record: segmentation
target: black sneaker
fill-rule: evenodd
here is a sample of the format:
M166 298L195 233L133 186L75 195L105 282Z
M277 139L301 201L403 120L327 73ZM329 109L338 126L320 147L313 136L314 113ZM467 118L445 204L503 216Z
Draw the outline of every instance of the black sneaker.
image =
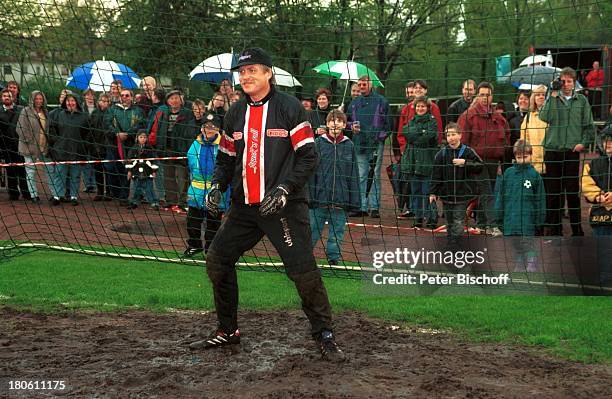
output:
M203 248L189 247L184 251L183 256L187 258L190 258L199 253L203 251Z
M52 197L50 200L52 205L55 206L59 206L61 202L60 199L61 198L56 197Z
M328 264L332 266L337 266L339 262L337 261L339 260L330 260L332 259L328 260Z
M78 199L76 198L71 198L71 200L70 201L73 206L78 206L79 204Z
M240 333L239 329L235 329L234 333L230 334L225 333L221 328L216 331L210 337L204 340L194 342L189 345L190 349L210 349L225 346L232 345L236 345L240 343Z
M372 210L370 214L370 217L373 218L380 218L380 215L379 210Z
M130 210L136 209L139 206L136 204L131 204L127 206L127 209Z
M323 360L334 362L342 362L346 360L346 356L336 343L332 332L328 330L324 330L315 338L319 347Z

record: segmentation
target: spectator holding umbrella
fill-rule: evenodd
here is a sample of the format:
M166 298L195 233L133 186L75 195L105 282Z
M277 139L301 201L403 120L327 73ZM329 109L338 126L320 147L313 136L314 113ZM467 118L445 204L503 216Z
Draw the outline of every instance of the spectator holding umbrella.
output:
M123 86L122 88L123 85L121 80L115 80L111 82L110 87L110 92L111 100L113 105L122 102L121 99L121 93Z
M233 85L232 84L230 80L226 78L222 80L219 86L219 88L217 92L221 94L224 98L226 102L229 102L230 97L234 91Z
M315 93L315 100L317 104L316 108L312 110L309 114L309 119L314 131L316 135L321 135L326 133L326 122L327 116L331 109L330 107L331 99L331 91L326 88L319 88Z
M556 236L562 236L562 229L561 208L564 196L568 203L571 227L573 236L584 236L581 224L579 173L580 153L593 142L595 130L591 108L586 97L575 91L576 72L571 68L567 67L562 69L559 80L553 82L551 93L539 113L540 119L548 124L544 143L545 147L545 153L547 205L548 210L547 217L548 234Z
M386 98L376 92L372 88L372 81L369 75L364 75L359 78L359 86L361 95L352 101L347 113L352 124L353 139L355 147L359 172L361 200L361 210L350 215L360 217L368 215L369 208L371 218L380 218L379 208L380 204L380 177L384 151L384 142L390 130L389 111L389 104ZM369 194L367 188L368 178L371 162L374 166L374 170L372 188Z

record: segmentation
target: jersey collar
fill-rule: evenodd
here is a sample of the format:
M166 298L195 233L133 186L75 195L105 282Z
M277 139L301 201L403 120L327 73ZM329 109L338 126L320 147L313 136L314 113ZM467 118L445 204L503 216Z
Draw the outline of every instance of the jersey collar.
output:
M275 88L273 84L272 86L271 84L269 93L262 99L259 101L253 101L249 96L245 94L246 101L249 106L253 106L255 107L264 105L265 103L269 101L269 100L275 92Z

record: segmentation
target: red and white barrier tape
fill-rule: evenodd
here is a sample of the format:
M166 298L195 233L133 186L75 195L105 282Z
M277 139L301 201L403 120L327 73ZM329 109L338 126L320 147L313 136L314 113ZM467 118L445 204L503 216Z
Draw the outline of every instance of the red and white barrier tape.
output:
M44 162L40 161L34 162L10 163L0 163L0 167L28 166L51 165L60 165L65 164L69 165L80 164L97 164L101 163L126 162L131 162L135 160L149 161L164 160L184 160L188 158L184 156L179 157L167 157L147 158L137 159L99 160L77 161L54 161Z

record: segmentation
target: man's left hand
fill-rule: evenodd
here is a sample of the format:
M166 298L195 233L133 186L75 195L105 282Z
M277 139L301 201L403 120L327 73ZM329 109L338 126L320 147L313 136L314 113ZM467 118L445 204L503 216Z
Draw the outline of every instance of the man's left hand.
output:
M277 214L286 206L288 199L289 192L287 188L283 185L279 185L266 194L265 196L262 202L261 202L259 211L261 216L265 217Z
M585 148L584 145L580 144L578 144L574 147L573 151L576 152L582 152L584 149Z

